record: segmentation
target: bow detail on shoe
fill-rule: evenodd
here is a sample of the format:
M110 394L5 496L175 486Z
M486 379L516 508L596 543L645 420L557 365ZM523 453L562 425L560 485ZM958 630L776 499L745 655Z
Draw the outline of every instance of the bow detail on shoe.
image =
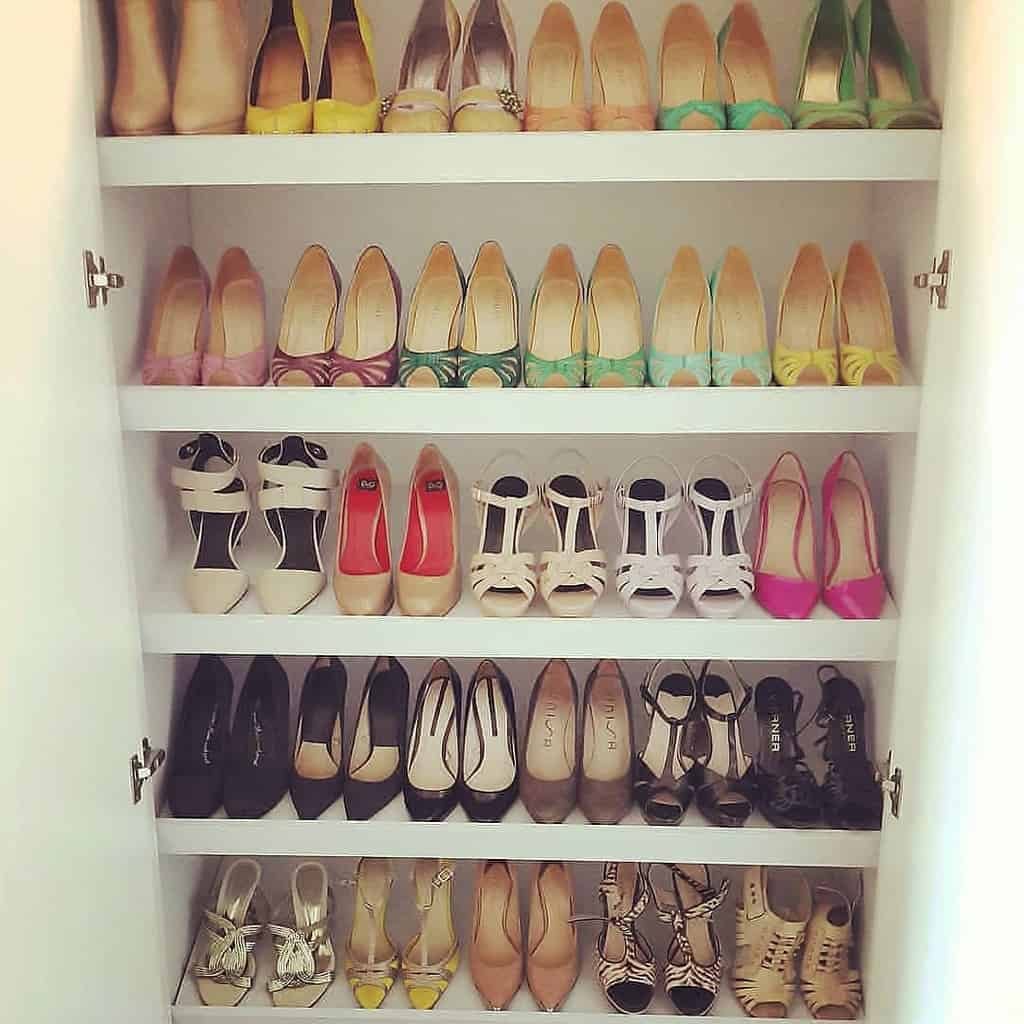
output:
M849 385L861 386L867 371L872 365L878 365L890 376L894 385L899 385L903 368L896 348L877 349L851 344L842 344L840 353L843 381Z
M776 379L780 384L791 386L796 384L804 370L813 367L820 370L828 385L834 385L838 378L838 358L834 348L827 349L799 350L791 349L776 342L773 360L774 371Z
M253 980L245 975L248 965L248 959L263 928L262 923L257 923L238 926L228 918L204 908L204 928L209 939L209 947L205 964L195 964L191 970L195 977L219 979L234 986L249 989Z

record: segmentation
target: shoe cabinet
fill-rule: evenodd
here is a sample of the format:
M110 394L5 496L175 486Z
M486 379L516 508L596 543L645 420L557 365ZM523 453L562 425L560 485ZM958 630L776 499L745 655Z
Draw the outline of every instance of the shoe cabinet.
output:
M341 976L315 1011L272 1009L264 986L232 1010L201 1006L186 968L207 888L224 856L256 856L281 884L298 859L323 858L338 879L364 854L396 859L395 938L405 938L411 918L404 857L522 860L562 859L575 865L580 911L596 910L600 860L708 862L737 881L743 864L790 865L864 893L859 915L866 1020L896 1024L948 1019L959 975L942 967L956 948L946 896L959 882L950 843L962 811L943 749L953 728L969 745L973 678L963 672L981 635L984 601L963 603L962 533L979 520L974 502L950 518L983 450L977 429L985 354L995 346L986 290L999 255L981 223L997 216L968 161L1000 124L988 91L969 88L968 63L992 77L1013 45L990 31L999 5L893 0L893 7L944 115L943 131L535 135L109 138L107 120L113 63L112 12L102 0L81 0L55 21L49 40L45 158L17 174L4 200L13 234L10 252L45 250L48 263L6 273L24 301L15 306L11 413L33 442L15 455L11 578L20 580L14 617L13 758L34 768L18 774L16 831L29 837L11 878L12 913L58 920L67 957L50 966L69 991L46 991L12 1019L211 1022L363 1020ZM203 651L227 655L237 684L252 654L277 654L290 676L294 709L304 671L316 654L338 654L349 669L349 723L371 658L383 652L402 658L415 688L433 657L449 657L466 680L479 658L496 657L513 682L522 729L531 685L547 657L569 657L580 681L598 657L618 657L633 687L656 657L732 658L751 684L769 672L787 677L816 706L816 665L836 662L866 693L873 757L903 771L899 815L887 797L881 832L774 829L756 815L741 829L712 828L692 807L679 829L652 829L635 813L619 826L589 826L577 812L562 826L534 825L519 804L500 825L410 823L399 800L371 822L349 823L338 806L316 822L298 821L287 800L262 820L175 820L164 811L159 770L134 805L127 772L143 738L164 749L196 658ZM739 459L756 482L786 448L802 457L815 495L831 459L848 447L863 459L874 498L890 598L880 621L843 621L821 608L806 622L775 621L752 604L734 621L701 621L684 609L664 622L629 618L610 589L590 620L552 620L538 607L520 621L483 618L468 593L445 619L342 617L329 588L299 616L263 616L251 595L226 617L191 614L179 586L191 545L168 471L178 446L202 429L224 434L238 449L251 484L256 451L272 437L295 431L321 442L341 469L360 440L372 440L392 469L392 536L404 533L405 484L420 446L435 440L461 479L464 551L476 543L469 484L498 449L522 450L539 478L556 450L577 447L611 481L639 454L660 454L685 474L701 455L719 451ZM772 325L782 279L800 243L819 241L834 268L854 239L870 241L888 280L907 380L901 387L544 392L143 388L138 375L149 311L170 253L188 243L210 269L228 246L243 245L265 279L271 344L291 271L307 243L326 245L346 284L364 246L381 245L409 293L431 244L449 239L465 269L486 239L499 240L518 283L524 330L531 288L553 243L569 242L585 276L603 242L622 244L640 291L648 335L660 283L681 243L695 245L710 268L730 243L746 248L759 275ZM804 5L763 0L759 5L785 96L793 96ZM416 4L369 0L382 88L394 82ZM581 930L581 981L562 1012L580 1019L612 1019L588 960L595 931ZM465 966L433 1014L449 1022L480 1020L481 1006ZM125 283L87 309L81 252L88 249ZM666 5L660 0L629 3L653 69ZM915 282L946 249L954 252L946 308ZM255 514L240 555L251 574L270 561L272 544ZM521 75L543 2L515 0ZM586 47L601 6L593 0L570 0ZM458 926L468 942L472 870L460 873ZM744 1020L726 982L709 1019ZM414 1019L399 989L378 1012L383 1021ZM506 1017L517 1024L540 1019L525 988ZM696 534L683 517L671 537L674 551L696 551ZM721 24L730 4L703 0L709 24ZM731 911L717 921L728 959L733 940ZM321 25L327 0L306 0L312 23ZM613 516L606 514L601 540L617 551ZM647 1015L661 1024L677 1019L663 1001ZM541 522L526 537L530 551L547 544ZM248 2L253 41L264 5ZM342 943L349 907L340 907L337 940ZM333 550L334 514L322 551ZM49 885L48 902L29 894Z

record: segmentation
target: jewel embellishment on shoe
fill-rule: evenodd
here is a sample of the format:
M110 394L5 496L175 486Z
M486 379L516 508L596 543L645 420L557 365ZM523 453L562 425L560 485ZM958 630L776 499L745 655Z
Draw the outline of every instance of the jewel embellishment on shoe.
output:
M518 119L522 120L525 113L525 105L520 97L511 89L502 88L497 90L498 98L503 108Z
M778 383L787 386L795 385L803 372L813 366L821 370L829 386L836 384L838 377L838 359L834 349L795 350L776 342L773 359L774 376Z
M844 383L854 386L862 386L865 374L871 366L877 364L891 376L894 384L898 385L901 381L902 367L898 352L893 348L881 350L850 344L842 344L840 355Z
M395 98L395 94L389 94L381 99L380 108L381 117L383 118L389 113L393 106Z

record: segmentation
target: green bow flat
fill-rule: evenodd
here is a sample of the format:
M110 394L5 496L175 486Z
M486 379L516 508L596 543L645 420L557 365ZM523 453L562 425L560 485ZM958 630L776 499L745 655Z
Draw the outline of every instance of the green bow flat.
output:
M513 388L518 386L522 377L522 361L521 352L518 346L501 353L483 353L473 352L462 349L458 349L458 377L460 385L466 387L474 386L471 379L479 372L485 370L493 372L503 388Z
M436 352L418 352L410 351L403 345L400 355L398 380L400 386L407 387L409 379L417 369L426 368L432 372L437 380L438 386L443 388L459 386L459 358L457 350L448 350Z
M585 372L586 382L589 387L600 387L604 379L612 375L619 376L626 387L643 387L646 382L646 361L642 349L629 356L621 358L608 358L587 353Z
M528 387L549 387L558 386L575 388L583 386L585 375L585 358L582 352L561 359L547 360L528 352L525 357L525 382ZM551 382L556 378L561 378L555 383Z
M719 33L718 40L728 127L733 130L775 130L792 128L792 122L788 113L781 105L776 75L772 55L764 36L761 22L754 5L748 2L738 2Z

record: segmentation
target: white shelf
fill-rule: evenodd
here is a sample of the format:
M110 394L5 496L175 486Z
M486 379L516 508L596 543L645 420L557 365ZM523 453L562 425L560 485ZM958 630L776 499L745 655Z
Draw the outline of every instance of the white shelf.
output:
M330 586L301 614L290 616L263 615L252 590L229 615L192 614L185 603L180 582L186 561L184 556L162 572L161 585L142 606L142 649L148 653L187 654L191 653L367 656L497 658L656 658L681 657L768 661L890 661L895 659L899 621L894 604L888 600L883 619L875 621L843 621L820 604L808 621L775 620L751 601L739 619L722 621L697 619L685 605L669 620L648 620L630 617L613 594L606 593L593 619L554 619L537 605L522 619L485 618L472 598L464 596L448 616L439 618L403 617L396 612L380 618L340 615Z
M942 137L940 131L793 131L789 132L709 132L477 134L251 137L247 136L107 138L98 140L101 185L105 187L150 186L620 182L780 181L937 181Z
M748 434L896 434L917 432L921 389L911 385L894 388L811 387L807 388L582 389L559 390L519 388L496 393L479 389L442 390L351 388L237 388L161 387L134 385L120 388L121 421L124 431L178 431L307 432L323 434L536 435L558 436L601 435Z
M233 820L222 812L210 819L157 818L158 850L165 855L340 857L405 857L414 849L416 856L467 859L557 860L579 862L635 859L640 848L645 862L679 861L682 848L688 861L721 865L747 865L861 868L877 866L881 832L876 831L802 830L775 828L755 813L742 829L707 825L694 804L678 829L645 825L637 808L619 826L591 826L577 809L563 825L536 824L518 801L500 824L473 823L459 807L444 823L411 822L400 796L368 822L347 821L340 800L315 821L298 821L288 796L261 820Z

